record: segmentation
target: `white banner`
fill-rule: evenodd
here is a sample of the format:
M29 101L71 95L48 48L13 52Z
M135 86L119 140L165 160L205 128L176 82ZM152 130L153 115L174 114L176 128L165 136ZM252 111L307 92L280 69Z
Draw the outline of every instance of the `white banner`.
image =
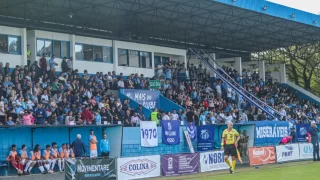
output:
M280 145L276 146L277 163L278 162L282 162L289 161L298 160L300 155L299 154L299 145L297 144L289 144L285 145Z
M144 178L155 177L160 176L160 169L161 171L160 162L160 155L156 155L152 156L142 156L138 157L122 158L118 158L117 160L117 164L118 178L116 179L123 180L137 179Z
M140 124L140 128L141 142L141 146L146 147L154 147L158 146L158 137L157 126L155 122L149 121L141 121Z
M312 143L299 143L300 155L300 159L312 159L313 157L313 147Z
M191 153L195 153L193 146L191 142L191 140L189 136L188 131L187 132L185 129L184 134L188 143L189 148Z
M201 172L204 172L218 170L229 169L229 166L225 163L224 156L224 151L214 151L210 152L206 152L200 153L200 162Z

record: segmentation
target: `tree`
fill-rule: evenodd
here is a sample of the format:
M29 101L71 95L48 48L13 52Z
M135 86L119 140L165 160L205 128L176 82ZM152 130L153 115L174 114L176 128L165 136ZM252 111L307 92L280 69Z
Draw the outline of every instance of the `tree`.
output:
M274 50L257 53L252 54L252 60L265 60L269 64L286 64L286 68L287 78L291 81L303 88L316 94L320 95L320 51L320 43L316 43L312 44L296 45L289 47L285 48L281 48Z

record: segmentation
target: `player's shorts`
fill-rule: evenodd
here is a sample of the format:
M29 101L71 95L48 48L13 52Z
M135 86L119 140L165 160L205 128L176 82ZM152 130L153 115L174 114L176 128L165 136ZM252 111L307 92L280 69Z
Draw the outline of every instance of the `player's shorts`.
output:
M97 150L90 150L90 158L96 158L97 156Z
M230 144L232 145L225 145L224 150L224 155L227 156L237 156L236 148L235 148L234 144Z

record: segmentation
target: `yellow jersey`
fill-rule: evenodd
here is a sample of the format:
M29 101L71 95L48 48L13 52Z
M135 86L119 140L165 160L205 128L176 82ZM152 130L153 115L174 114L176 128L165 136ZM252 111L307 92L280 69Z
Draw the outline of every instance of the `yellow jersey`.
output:
M233 129L230 131L227 130L229 129L225 129L223 132L222 137L224 140L225 142L223 143L227 145L234 144L237 136L239 136L239 133L234 129Z

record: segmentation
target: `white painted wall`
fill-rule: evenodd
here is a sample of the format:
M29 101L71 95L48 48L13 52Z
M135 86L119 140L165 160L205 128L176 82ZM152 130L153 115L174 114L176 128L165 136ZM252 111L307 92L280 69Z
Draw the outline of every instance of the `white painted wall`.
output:
M0 62L1 62L5 65L6 61L10 63L10 67L13 68L17 65L27 65L27 57L26 53L27 43L26 36L27 38L26 29L24 28L17 28L5 26L0 26L0 34L5 35L11 35L20 36L21 38L21 55L8 54L4 54L0 53Z

